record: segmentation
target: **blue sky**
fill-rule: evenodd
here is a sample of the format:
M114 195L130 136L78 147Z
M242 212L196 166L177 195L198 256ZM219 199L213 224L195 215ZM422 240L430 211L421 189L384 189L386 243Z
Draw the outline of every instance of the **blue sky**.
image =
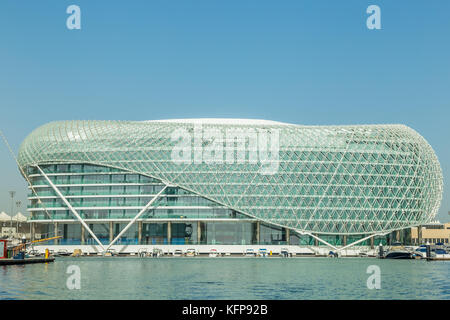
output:
M205 117L261 118L308 125L340 124L402 123L412 127L425 137L437 152L444 174L445 192L439 216L440 221L449 221L450 195L448 184L450 176L449 124L450 112L450 35L449 1L319 1L215 0L130 1L22 1L2 0L0 4L0 126L16 152L23 138L35 128L52 120L77 119L103 119L136 120ZM16 190L18 199L22 200L22 212L26 203L26 186L5 146L0 146L0 210L11 211L8 190ZM67 30L66 25L66 9L71 3L81 7L81 30ZM381 30L370 30L366 28L367 8L371 3L381 7Z

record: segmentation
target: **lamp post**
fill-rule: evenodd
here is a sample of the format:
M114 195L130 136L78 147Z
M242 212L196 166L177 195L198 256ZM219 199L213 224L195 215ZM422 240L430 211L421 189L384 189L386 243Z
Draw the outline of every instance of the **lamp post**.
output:
M19 200L20 201L16 201L17 212L19 212L19 209L21 205L21 201ZM17 225L16 223L17 229L18 232L19 228L19 221L17 218Z
M11 211L10 224L11 229L12 227L12 221L13 213L14 197L16 192L14 191L9 191L9 193L11 197Z

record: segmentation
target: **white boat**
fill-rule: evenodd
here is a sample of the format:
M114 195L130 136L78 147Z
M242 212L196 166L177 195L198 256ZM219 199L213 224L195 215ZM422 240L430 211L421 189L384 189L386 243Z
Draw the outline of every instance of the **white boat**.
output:
M209 253L209 257L218 257L219 255L218 251L216 250L218 249L211 249Z
M105 257L116 256L117 254L116 250L114 249L108 249L110 250L106 250L108 251L104 253L104 255ZM98 255L102 255L102 253L98 253Z
M43 253L41 253L37 250L33 250L33 249L29 251L28 251L27 255L30 257L38 257L43 256Z
M65 249L59 249L55 254L54 252L54 256L70 256L71 252L70 254L69 251Z
M163 255L164 254L162 250L158 248L153 248L151 255L153 257L159 257Z
M249 248L248 250L247 248L244 254L246 256L252 256L254 257L256 255L254 249Z
M182 250L178 249L177 249L173 252L173 256L181 257L183 254Z
M280 256L285 257L290 257L289 250L286 248L281 248L280 252Z
M187 257L193 257L197 254L196 253L195 249L189 248L191 249L187 249L186 254Z
M427 256L426 252L426 248L425 246L421 246L415 250L414 249L414 253L417 254L415 255L421 258L426 258Z
M265 257L267 257L268 254L267 249L263 248L260 248L258 252L258 256Z
M148 253L146 248L142 248L138 250L138 255L139 257L143 257L148 256Z
M446 250L442 248L436 248L430 247L430 257L427 257L427 255L426 246L422 245L413 252L418 255L419 255L423 258L441 258L439 259L446 258L444 259L450 258L450 253Z
M443 259L441 258L450 259L450 253L443 249L437 248L434 250L434 254L433 257L436 258Z
M360 257L368 257L369 255L365 252L359 252L358 255Z
M384 257L386 259L413 259L415 258L414 254L410 251L406 250L401 250L397 249L397 250L388 251Z

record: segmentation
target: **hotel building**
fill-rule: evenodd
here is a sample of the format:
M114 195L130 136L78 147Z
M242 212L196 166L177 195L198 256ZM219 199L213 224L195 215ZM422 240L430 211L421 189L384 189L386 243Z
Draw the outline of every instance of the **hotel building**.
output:
M34 230L37 225L49 236L57 233L62 236L56 243L68 245L96 245L106 248L112 245L206 244L213 245L327 245L332 247L385 244L392 240L392 232L409 232L412 227L428 223L434 219L442 199L443 179L439 162L431 146L414 129L400 125L306 126L261 120L231 119L186 119L151 121L53 121L36 129L22 143L18 157L21 172L29 183L29 210Z

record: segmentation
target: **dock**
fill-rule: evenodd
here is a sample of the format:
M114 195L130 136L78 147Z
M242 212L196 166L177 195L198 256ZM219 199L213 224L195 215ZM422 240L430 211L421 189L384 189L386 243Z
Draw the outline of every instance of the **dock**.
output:
M4 259L0 259L0 265L13 265L24 264L41 263L45 263L52 262L56 259L54 257L51 257L47 258L35 258L15 259L10 258Z
M428 262L429 261L450 261L450 258L448 257L432 257L430 258L426 258Z

